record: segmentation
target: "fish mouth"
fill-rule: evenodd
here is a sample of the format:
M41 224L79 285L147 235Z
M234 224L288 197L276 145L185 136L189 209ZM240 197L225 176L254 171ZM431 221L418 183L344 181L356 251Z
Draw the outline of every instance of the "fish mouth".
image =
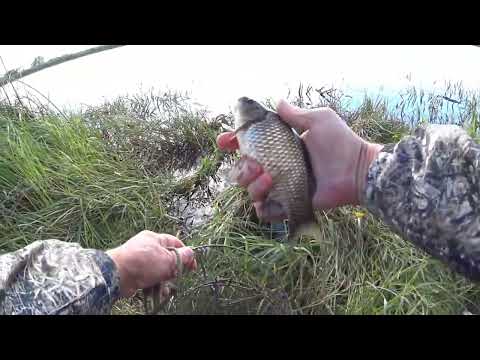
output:
M240 113L248 104L252 104L253 102L253 100L247 97L242 97L238 98L234 107L235 112Z
M244 96L245 97L240 97L237 101L238 104L241 105L251 105L255 103L255 101L249 98Z
M252 99L244 96L245 97L241 97L238 99L234 108L235 113L236 113L241 116L245 115L250 110L254 108L257 103Z
M261 104L254 100L245 96L238 98L237 102L234 108L235 127L239 130L243 128L249 124L260 121L265 118L268 112Z

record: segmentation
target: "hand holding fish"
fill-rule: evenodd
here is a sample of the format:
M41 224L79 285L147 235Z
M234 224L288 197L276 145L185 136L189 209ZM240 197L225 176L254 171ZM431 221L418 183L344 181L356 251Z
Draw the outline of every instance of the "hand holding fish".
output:
M370 143L362 139L352 131L336 112L328 108L321 108L313 110L304 110L291 105L282 100L278 105L277 112L281 119L291 127L299 130L309 155L313 174L316 183L312 198L313 209L329 209L344 205L356 205L361 204L369 166L381 149L381 145ZM242 168L236 180L239 185L246 187L254 203L258 216L264 220L273 221L285 218L285 214L273 214L266 212L263 203L272 187L272 176L262 168L258 162L247 157L242 160ZM218 135L217 142L219 148L226 151L236 151L240 146L236 135L232 132L228 132Z

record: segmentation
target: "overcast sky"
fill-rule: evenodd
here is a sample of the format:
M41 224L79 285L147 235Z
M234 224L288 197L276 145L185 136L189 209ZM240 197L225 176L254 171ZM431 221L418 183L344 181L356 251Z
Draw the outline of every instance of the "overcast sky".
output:
M92 105L117 95L133 93L142 88L189 90L194 97L215 111L225 111L238 96L279 98L286 95L286 88L296 88L300 81L318 86L326 85L347 86L356 89L383 87L387 90L401 88L407 84L406 76L410 73L412 82L425 88L448 81L462 81L466 88L480 88L480 48L469 46L241 46L140 46L132 45L92 55L51 68L25 78L24 81L46 95L58 106L73 106L83 103ZM47 60L53 57L85 49L92 46L53 46L31 45L6 46L0 45L0 55L8 69L19 67L29 67L36 56L42 56ZM0 66L0 74L5 71Z

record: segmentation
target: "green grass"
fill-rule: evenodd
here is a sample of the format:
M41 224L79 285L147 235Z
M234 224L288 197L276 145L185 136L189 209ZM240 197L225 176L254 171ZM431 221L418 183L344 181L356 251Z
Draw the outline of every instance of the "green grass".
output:
M143 94L134 97L126 97L65 119L52 113L35 116L21 108L10 107L3 103L0 112L0 252L11 251L39 239L55 238L77 242L86 247L105 249L118 245L144 229L175 234L180 230L182 241L193 246L210 245L207 252L198 252L199 271L183 276L178 283L178 294L166 308L166 314L459 314L468 307L475 312L480 293L478 287L457 275L395 235L382 223L368 214L360 220L356 215L357 208L346 207L318 214L317 235L304 238L293 247L274 240L265 225L258 221L245 191L234 186L218 194L209 192L212 180L218 179L219 166L223 163L229 164L232 158L222 154L215 148L215 139L223 124L231 125L231 116L209 119L204 112L190 108L188 99L174 94L157 95ZM393 142L410 131L410 127L399 121L398 116L389 112L383 102L367 99L354 111L343 109L339 99L319 99L306 104L300 93L295 102L306 107L330 105L342 114L355 132L372 141ZM180 200L212 206L213 215L208 221L194 228L187 227L177 205ZM457 118L474 136L478 136L478 108L475 96L464 96L467 104ZM136 297L116 303L113 314L142 314L141 298ZM194 172L182 179L175 174L177 170Z

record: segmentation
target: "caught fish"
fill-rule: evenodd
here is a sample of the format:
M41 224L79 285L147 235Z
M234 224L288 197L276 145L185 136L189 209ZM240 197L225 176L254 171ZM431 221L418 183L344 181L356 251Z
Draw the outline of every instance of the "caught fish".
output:
M298 135L274 112L270 111L255 101L246 97L239 98L234 111L236 134L239 144L239 151L241 155L252 158L262 165L263 169L271 175L273 181L273 185L265 201L263 210L268 214L286 214L288 218L289 240L296 238L314 221L314 216L312 204L312 196L314 188L314 178L312 174L310 160L304 144ZM232 177L241 165L237 164L232 171Z

